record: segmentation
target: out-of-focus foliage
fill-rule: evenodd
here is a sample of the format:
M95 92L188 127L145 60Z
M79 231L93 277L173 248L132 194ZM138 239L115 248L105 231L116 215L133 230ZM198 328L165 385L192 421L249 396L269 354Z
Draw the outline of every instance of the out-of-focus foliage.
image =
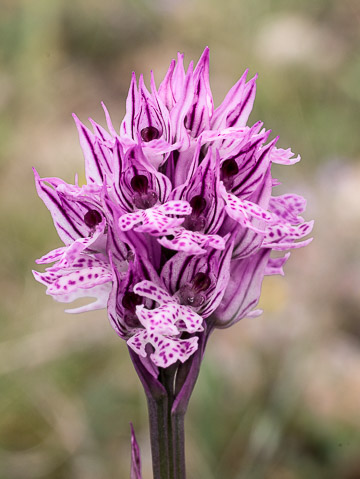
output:
M316 218L315 242L303 251L294 251L286 268L287 278L272 278L264 284L262 304L266 314L255 320L245 320L230 330L216 333L210 343L187 418L188 477L250 479L357 479L360 475L360 307L360 265L359 246L360 224L359 108L360 104L360 5L358 0L228 0L222 3L214 0L71 0L2 0L0 20L0 212L1 216L0 393L0 479L95 479L128 477L130 461L130 419L134 424L142 451L145 479L151 478L145 398L122 343L112 332L104 313L70 316L63 313L63 305L53 303L30 275L35 258L59 244L48 213L36 195L30 166L36 166L42 176L57 175L71 182L76 171L83 176L82 156L71 114L74 110L83 121L88 115L104 124L100 101L105 101L116 124L121 122L131 71L144 72L147 79L152 68L159 82L177 51L185 51L187 60L198 57L206 44L211 48L211 84L217 103L247 67L260 75L253 119L261 119L281 136L279 144L301 154L304 161L290 169L279 168L277 175L309 199L307 218Z

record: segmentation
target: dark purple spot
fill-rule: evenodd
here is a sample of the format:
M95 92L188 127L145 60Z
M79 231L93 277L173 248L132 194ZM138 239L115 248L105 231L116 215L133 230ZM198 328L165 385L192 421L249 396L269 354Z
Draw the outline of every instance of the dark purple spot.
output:
M135 175L131 180L131 186L134 192L141 193L147 193L149 185L149 183L148 178L144 175Z
M196 195L191 199L189 203L192 208L192 214L196 214L195 213L198 215L202 213L205 210L207 202L206 201L201 195Z
M99 211L93 209L88 211L87 212L84 216L84 221L86 226L90 228L94 228L97 224L101 223L102 219L102 217Z
M155 191L149 189L149 182L148 178L144 175L135 175L131 180L131 186L134 192L133 201L135 207L139 209L146 209L151 207L155 205L158 201L158 197Z
M151 141L159 138L160 134L159 130L153 126L149 126L144 128L143 128L140 133L141 137L144 142L149 142Z
M206 223L206 219L203 213L206 208L207 204L206 200L200 195L196 195L191 199L189 203L192 208L191 214L186 216L183 226L187 229L191 231L200 231L204 229Z
M227 159L222 163L220 171L220 178L223 182L225 187L229 192L233 186L234 178L237 174L239 170L237 163L234 159Z

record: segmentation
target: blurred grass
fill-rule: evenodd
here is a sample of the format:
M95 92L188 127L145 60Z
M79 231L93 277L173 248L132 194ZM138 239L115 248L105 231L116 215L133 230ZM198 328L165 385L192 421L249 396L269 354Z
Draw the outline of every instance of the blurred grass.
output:
M360 222L358 194L360 185L359 146L360 7L358 0L303 0L251 0L219 2L212 0L126 0L118 1L2 0L0 22L0 177L1 256L0 351L0 479L91 479L129 477L129 420L134 422L143 455L144 479L151 477L145 400L123 344L111 331L104 312L75 317L63 314L63 305L53 303L31 276L34 260L59 244L48 213L36 195L30 166L36 166L42 176L59 176L69 181L83 172L82 155L70 114L74 110L83 121L89 116L104 124L100 101L104 99L117 125L121 122L131 70L146 74L153 68L158 84L178 49L186 53L186 62L197 59L206 44L211 48L211 83L217 105L246 67L259 74L257 96L251 122L260 119L280 137L280 145L301 153L304 161L290 169L275 170L286 187L310 198L307 218L316 217L315 243L304 251L295 251L287 268L287 278L270 278L264 283L262 306L266 313L256 321L245 321L228 331L218 332L211 340L187 418L187 450L189 477L249 479L357 479L360 475L360 402L359 301L360 259L358 249Z

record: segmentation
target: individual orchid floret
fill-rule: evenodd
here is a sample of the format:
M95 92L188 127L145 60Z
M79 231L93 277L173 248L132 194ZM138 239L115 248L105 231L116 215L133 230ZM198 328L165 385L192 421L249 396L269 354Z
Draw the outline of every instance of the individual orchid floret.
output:
M179 129L176 123L170 119L179 111L179 105L171 114L162 101L156 89L153 73L151 73L151 94L147 89L144 83L142 74L139 80L139 88L137 85L135 73L133 73L132 79L126 103L126 114L120 129L120 137L125 139L127 144L129 139L135 144L141 144L145 155L151 164L158 168L165 162L171 151L182 147L182 137L186 138L186 134L184 126ZM175 124L175 128L171 127Z
M109 194L112 195L112 201L117 204L124 213L131 212L140 209L145 209L150 208L158 203L164 203L168 198L172 189L171 181L163 174L157 171L146 158L141 147L136 146L129 149L125 152L123 147L119 140L116 140L113 151L113 165L114 171L112 181L109 182L110 190Z
M185 218L174 218L173 216L183 216L191 213L191 208L188 202L179 200L166 201L171 190L171 184L166 176L158 172L154 168L147 160L139 147L134 148L125 154L120 143L116 142L114 154L114 183L110 193L118 204L120 209L124 212L119 219L119 226L122 231L127 231L134 228L139 232L146 232L155 236L166 234L183 222Z
M140 76L139 87L137 85L135 73L133 73L129 91L126 103L126 114L121 125L120 134L130 136L136 143L139 136L144 143L149 143L162 137L166 142L170 142L170 124L169 111L162 102L155 87L153 76L151 82L152 89L151 94L147 89L144 83L143 76Z
M43 273L33 271L35 279L47 286L46 293L52 296L56 301L68 303L84 297L95 298L95 301L83 306L66 311L72 313L77 313L106 308L111 289L112 273L109 265L101 255L92 255L81 253L74 261L66 267L61 267L57 264L49 268Z
M227 240L225 250L208 249L206 254L199 256L190 256L182 252L178 253L165 263L161 273L161 278L169 292L174 296L178 297L181 304L192 307L204 318L210 316L220 303L229 279L230 271L230 265L233 247L233 241Z
M220 177L227 192L243 199L248 199L262 185L265 176L271 165L270 160L270 154L277 140L277 137L269 143L264 145L269 135L270 131L263 131L258 134L251 134L251 128L245 138L241 140L241 145L232 145L231 152L227 147L225 155L220 149L219 153L222 157L220 168ZM251 135L249 139L248 135Z
M56 178L45 178L41 179L36 171L34 171L36 184L39 195L50 210L57 230L66 247L59 248L38 260L38 264L58 261L58 267L61 268L74 261L78 254L86 249L90 248L94 251L101 252L105 252L106 246L106 233L107 223L102 209L100 197L101 193L101 187L91 185L80 187L76 185L70 185Z
M39 195L49 209L52 215L54 223L60 237L66 245L72 248L80 247L79 251L88 247L95 242L99 243L99 239L101 235L105 234L106 226L105 218L101 210L99 191L90 195L82 195L82 188L70 185L56 178L45 178L41 179L36 171L34 171L37 190Z
M190 178L185 184L175 189L170 197L188 202L191 207L191 213L186 216L184 221L180 227L175 229L171 232L172 238L164 237L159 240L160 244L167 248L192 254L202 254L206 253L206 248L211 247L217 249L225 249L225 238L215 234L219 229L222 223L224 216L225 201L221 197L221 187L218 173L219 163L219 158L214 158L213 152L210 146L206 156Z
M196 313L188 306L180 305L176 298L171 297L164 289L149 281L143 281L134 286L134 293L160 304L157 308L150 310L141 305L136 305L136 313L144 329L140 329L126 342L130 347L141 356L146 357L147 353L146 347L149 343L154 351L150 354L150 358L157 367L167 367L179 360L179 361L184 362L197 350L198 336L185 339L181 339L181 333L186 332L192 334L203 331L202 323L203 318Z
M221 164L221 172L222 184L221 193L226 203L226 211L230 217L236 221L243 227L252 229L253 231L263 233L263 229L260 229L255 225L253 220L261 220L261 224L272 222L273 218L271 213L258 203L251 201L257 190L261 189L264 183L270 167L270 153L277 139L275 139L267 145L259 147L259 143L256 141L252 143L253 159L247 168L242 166L238 158L229 158ZM268 133L260 135L261 142L267 137ZM243 150L246 156L249 145Z

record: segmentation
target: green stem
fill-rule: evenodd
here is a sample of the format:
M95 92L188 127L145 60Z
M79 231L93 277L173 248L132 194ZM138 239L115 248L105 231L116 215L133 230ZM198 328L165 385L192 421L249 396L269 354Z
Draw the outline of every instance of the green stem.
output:
M174 380L176 369L170 368L161 370L159 378L167 393L156 399L148 397L148 402L150 425L150 432L154 479L185 479L184 427L184 412L176 412L172 410L174 402Z
M172 413L172 428L173 456L174 460L173 463L174 479L185 479L186 475L185 466L185 451L184 442L185 438L184 433L184 414L178 413Z
M149 413L150 435L152 456L153 472L154 479L169 479L170 464L169 445L168 416L168 399L166 396L155 400L148 397L148 409Z

